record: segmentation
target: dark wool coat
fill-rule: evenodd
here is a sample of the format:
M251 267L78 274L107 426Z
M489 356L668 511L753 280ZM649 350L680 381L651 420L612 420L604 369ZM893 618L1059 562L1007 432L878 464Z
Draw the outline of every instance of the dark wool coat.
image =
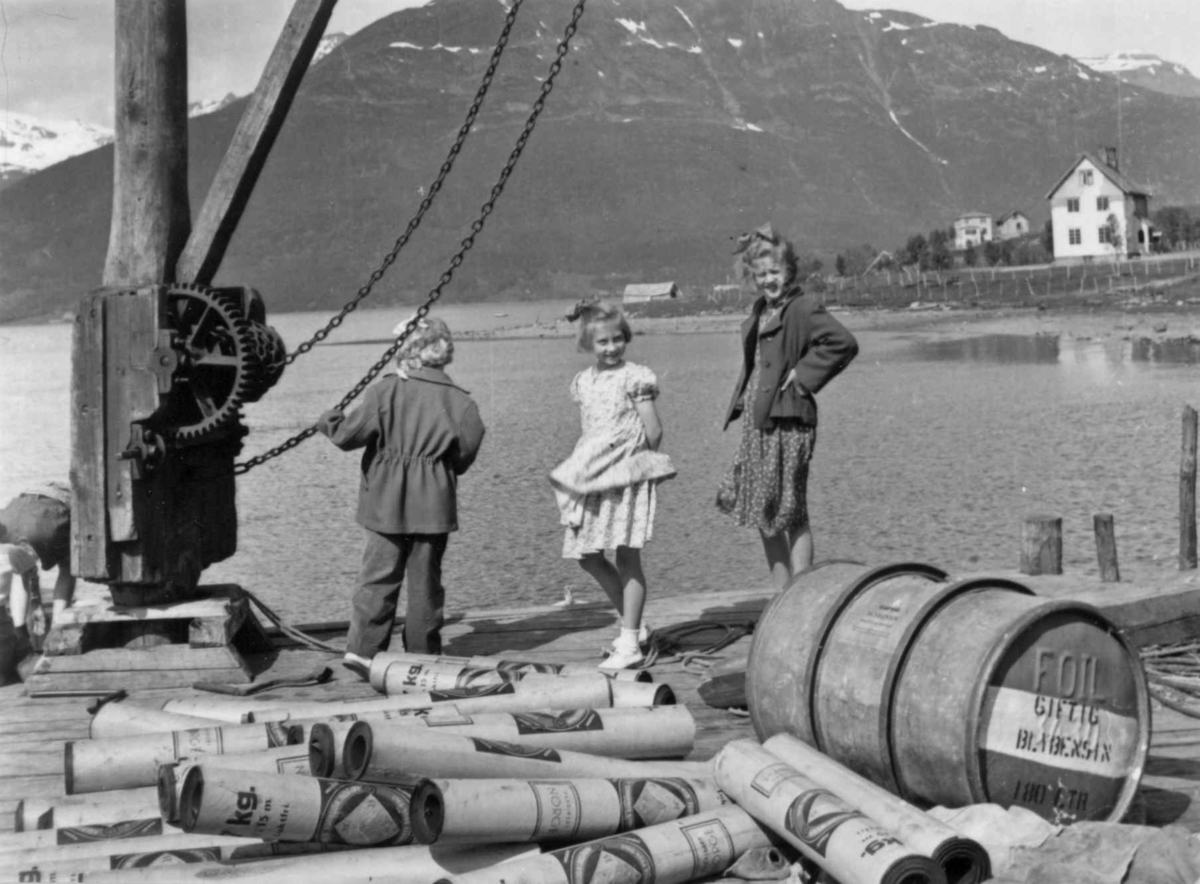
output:
M367 389L362 403L348 414L336 409L324 413L317 428L342 450L366 449L362 457L360 489L356 519L362 527L384 534L440 534L457 530L456 479L474 463L485 432L476 404L467 392L454 384L442 369L425 368L408 372L408 381L392 374Z
M754 365L756 344L761 337L760 353L762 361L757 396L751 407L755 427L762 430L771 427L775 419L783 417L797 418L806 426L817 426L817 409L814 395L851 362L858 352L857 340L838 320L828 313L815 295L803 293L797 286L793 293L784 294L785 303L780 313L759 332L759 320L767 305L766 299L761 297L755 302L750 316L742 323L743 365L725 417L724 428L741 415L746 406L743 395ZM801 389L791 386L781 393L780 388L792 368L796 368L796 379Z

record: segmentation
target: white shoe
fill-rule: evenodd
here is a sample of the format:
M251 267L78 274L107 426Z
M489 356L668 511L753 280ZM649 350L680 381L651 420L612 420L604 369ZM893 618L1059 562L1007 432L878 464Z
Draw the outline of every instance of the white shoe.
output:
M651 629L643 622L638 631L638 645L643 654L649 651L653 640L654 630ZM601 653L605 655L610 655L616 652L616 642L615 641L601 649Z
M346 652L343 657L343 666L364 680L369 680L369 671L372 660L350 652Z
M598 666L599 670L614 671L635 668L645 660L645 656L639 648L631 651L614 651L603 661Z

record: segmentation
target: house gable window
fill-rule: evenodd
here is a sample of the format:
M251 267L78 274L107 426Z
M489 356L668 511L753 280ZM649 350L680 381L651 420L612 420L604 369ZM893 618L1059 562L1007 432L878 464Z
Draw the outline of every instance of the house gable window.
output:
M1067 211L1073 213L1080 211L1080 202L1079 198L1068 198L1067 203Z
M1098 211L1105 211L1109 209L1109 197L1105 196L1099 196L1096 201L1096 207Z
M1081 244L1081 230L1077 228L1073 228L1068 230L1069 244L1073 245L1077 245Z
M1093 182L1093 170L1084 169L1079 171L1079 181L1081 185L1091 185Z

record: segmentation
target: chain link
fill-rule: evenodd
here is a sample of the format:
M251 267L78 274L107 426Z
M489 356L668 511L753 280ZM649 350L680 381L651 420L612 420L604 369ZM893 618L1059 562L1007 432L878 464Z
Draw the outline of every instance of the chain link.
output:
M402 331L363 377L339 402L337 408L343 409L363 392L366 388L387 366L419 321L425 317L452 279L454 271L461 265L492 212L528 141L561 69L587 0L577 0L572 16L557 47L555 56L524 126L487 200L439 280ZM390 265L419 222L434 194L432 189L407 229L358 295L324 328L287 358L289 362L327 336L366 295ZM281 444L234 467L234 473L239 475L299 445L317 432L316 426L310 426ZM466 122L435 184L439 188L469 129L482 98L482 92L476 96ZM514 0L501 39L506 42L520 0ZM501 47L499 42L484 80L490 83Z
M374 285L380 280L419 226L452 169L455 161L472 130L473 124L491 84L523 0L514 0L506 16L505 22L479 86L465 118L450 149L426 195L419 204L418 209L381 263L355 295L328 323L286 357L284 365L289 365L321 342L344 321L372 291Z

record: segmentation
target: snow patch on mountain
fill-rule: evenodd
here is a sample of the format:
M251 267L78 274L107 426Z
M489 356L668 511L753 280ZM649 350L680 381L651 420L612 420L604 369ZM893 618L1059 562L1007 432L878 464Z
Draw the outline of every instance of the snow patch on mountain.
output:
M1103 56L1080 57L1076 60L1096 71L1106 73L1117 73L1138 70L1146 70L1154 73L1158 67L1170 64L1154 54L1137 51L1122 51ZM1186 68L1180 65L1172 64L1178 73L1186 73Z
M0 177L7 179L20 177L112 142L112 130L79 121L47 120L16 112L0 113Z

